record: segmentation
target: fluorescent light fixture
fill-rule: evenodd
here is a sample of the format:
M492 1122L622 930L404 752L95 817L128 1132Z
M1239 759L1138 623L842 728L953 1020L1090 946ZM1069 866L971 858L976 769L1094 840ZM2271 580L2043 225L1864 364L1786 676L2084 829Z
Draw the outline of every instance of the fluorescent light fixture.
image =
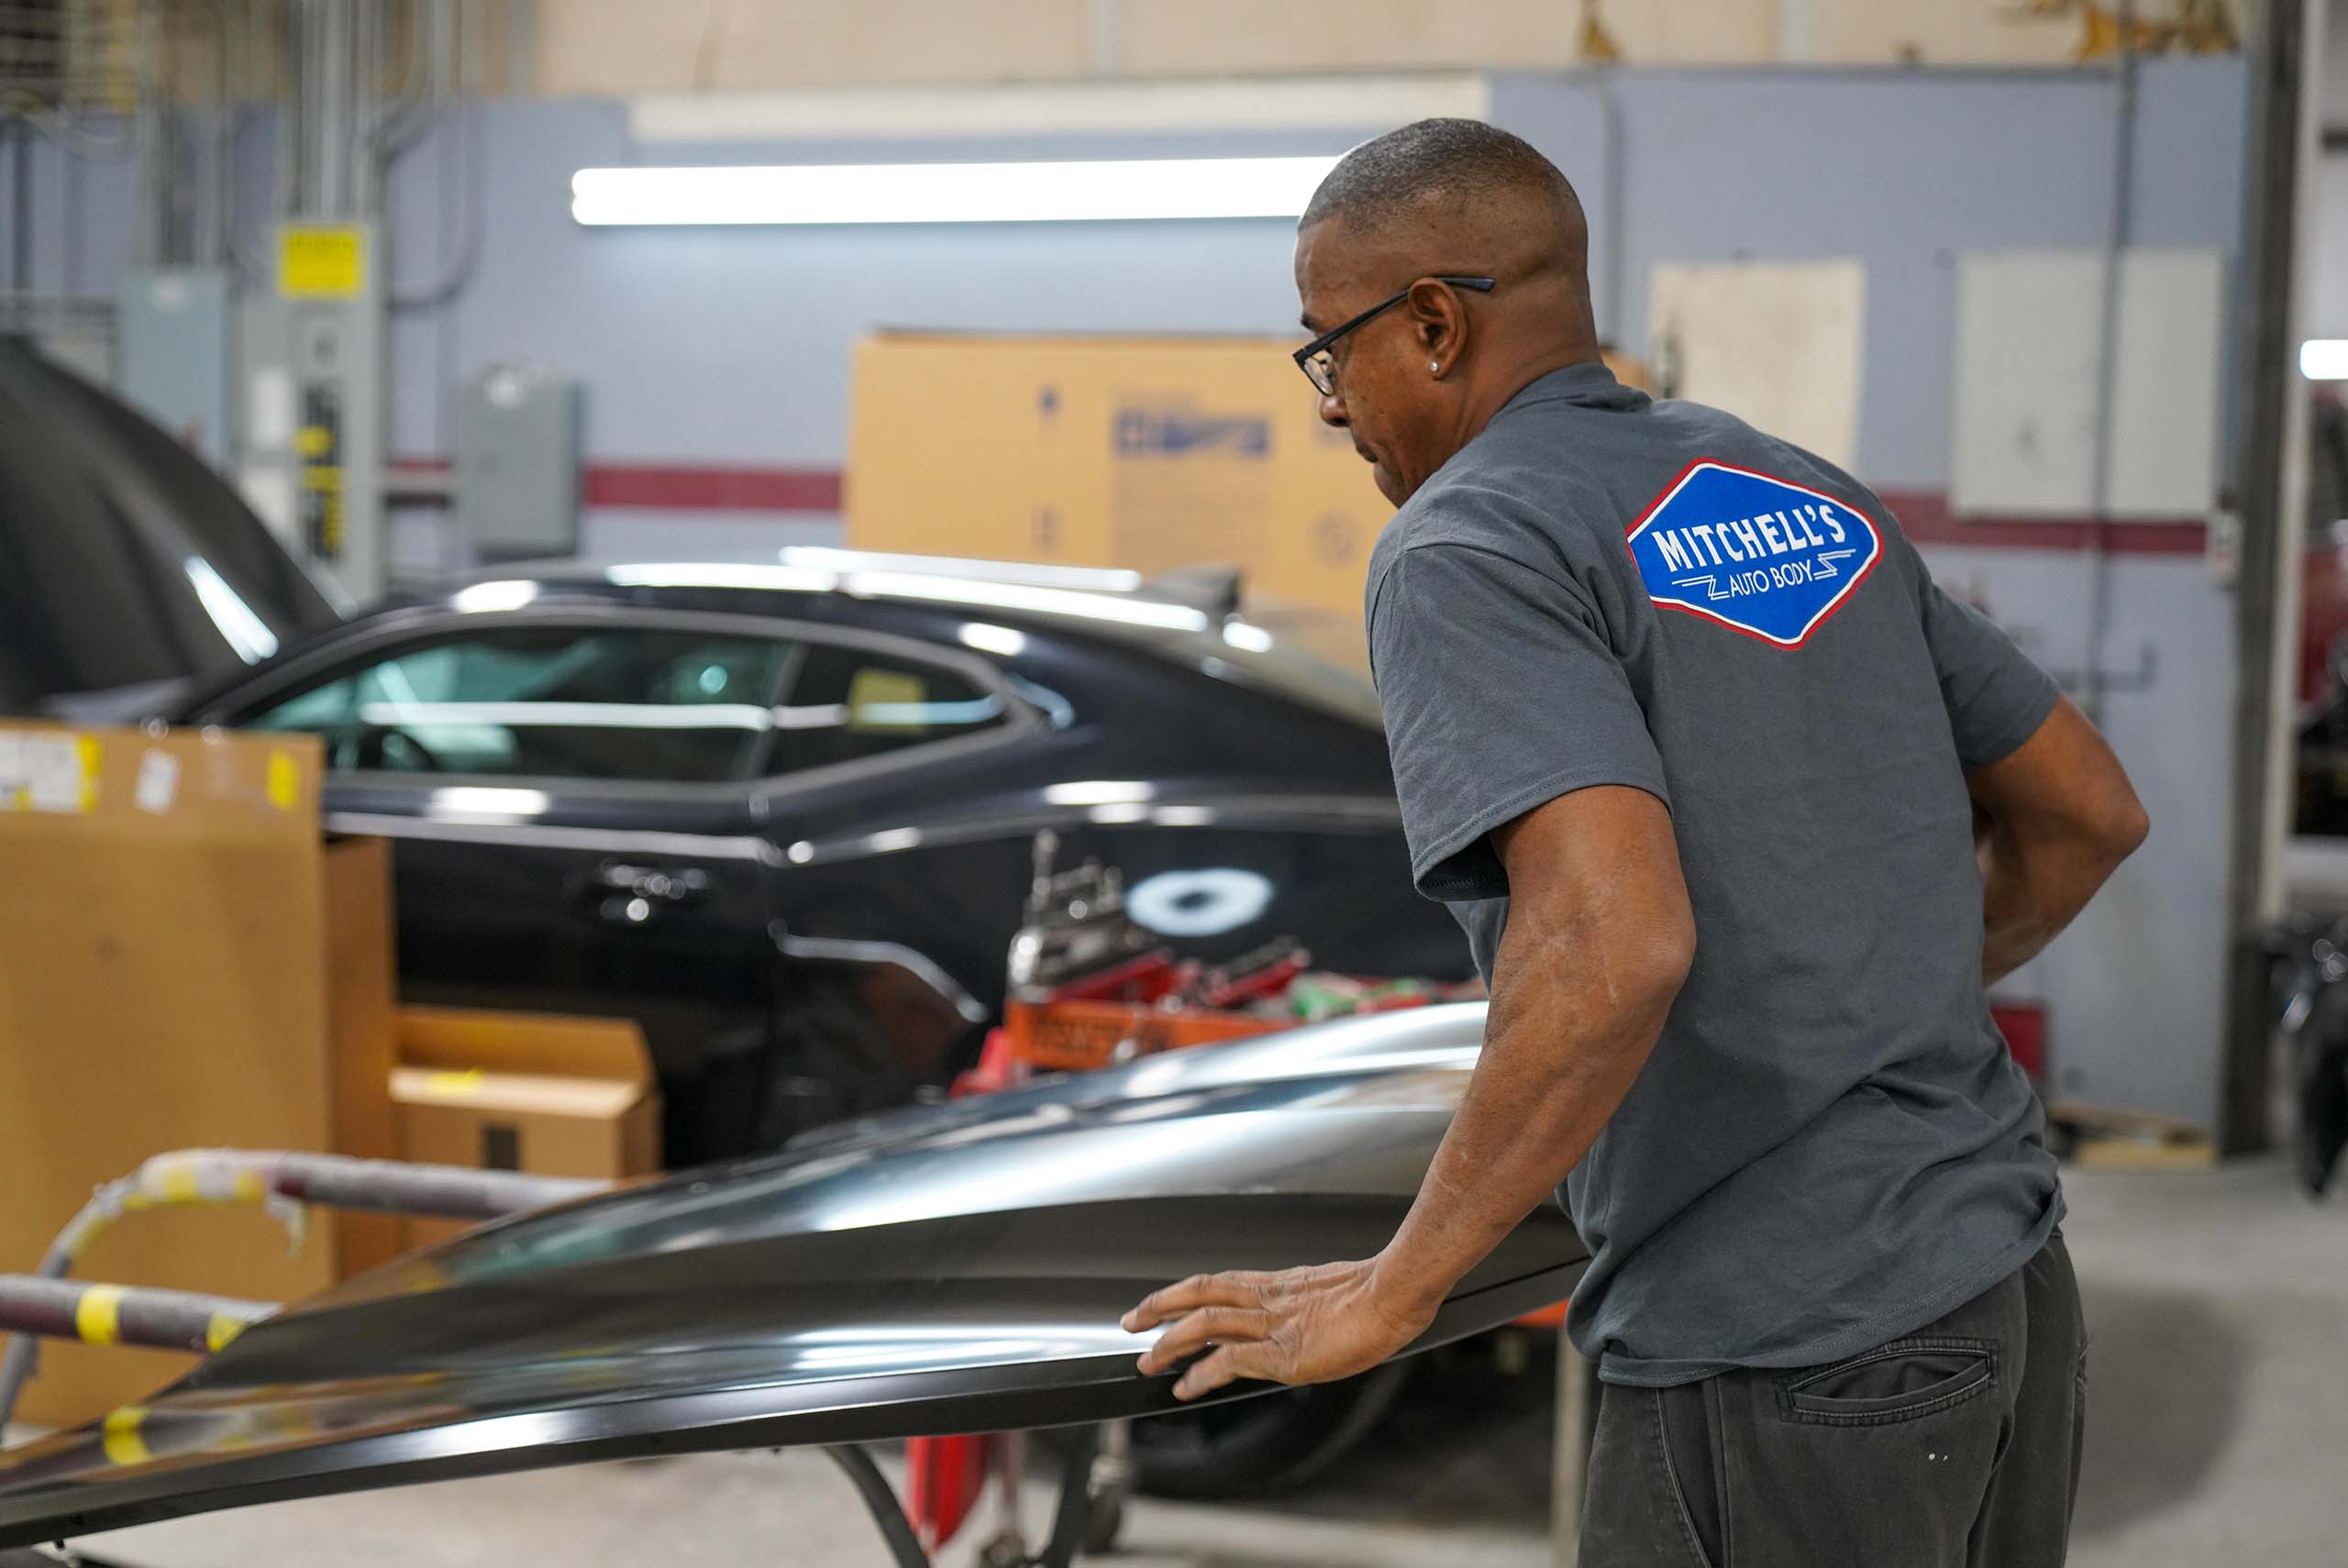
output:
M2316 381L2348 381L2348 339L2309 339L2302 343L2298 365L2304 378Z
M1337 159L1323 156L1020 162L587 168L572 178L572 215L581 225L837 225L1297 217Z

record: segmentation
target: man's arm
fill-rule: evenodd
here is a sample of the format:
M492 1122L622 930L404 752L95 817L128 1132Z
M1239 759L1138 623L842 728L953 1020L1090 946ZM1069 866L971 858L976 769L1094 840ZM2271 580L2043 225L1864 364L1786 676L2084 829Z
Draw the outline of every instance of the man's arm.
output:
M1984 978L1993 984L2034 955L2065 929L2148 833L2148 819L2115 755L2077 708L2064 698L2027 741L2001 759L1969 772L1966 782L1976 811L1976 840L1985 889Z
M1490 834L1508 878L1512 910L1494 967L1494 988L1481 1058L1414 1203L1393 1240L1375 1259L1286 1271L1196 1276L1152 1295L1124 1320L1130 1331L1171 1324L1139 1364L1146 1375L1163 1372L1212 1345L1215 1348L1184 1373L1176 1393L1191 1399L1241 1376L1304 1384L1346 1377L1379 1363L1422 1332L1451 1289L1576 1165L1636 1079L1692 961L1695 937L1667 810L1642 789L1608 785L1573 791L1525 813Z
M1560 797L1496 831L1492 836L1510 881L1511 909L1496 960L1484 1046L1457 1114L1434 1158L1420 1196L1378 1264L1381 1294L1431 1316L1458 1280L1487 1255L1577 1165L1630 1089L1645 1061L1693 959L1695 935L1668 812L1653 795L1627 787L1600 787Z

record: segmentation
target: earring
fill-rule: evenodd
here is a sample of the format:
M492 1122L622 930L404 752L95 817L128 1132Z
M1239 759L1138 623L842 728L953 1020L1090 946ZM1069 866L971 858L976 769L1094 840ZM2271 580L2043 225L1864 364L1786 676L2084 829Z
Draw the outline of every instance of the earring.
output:
M1429 370L1432 374L1440 374L1440 366L1438 361L1430 361Z

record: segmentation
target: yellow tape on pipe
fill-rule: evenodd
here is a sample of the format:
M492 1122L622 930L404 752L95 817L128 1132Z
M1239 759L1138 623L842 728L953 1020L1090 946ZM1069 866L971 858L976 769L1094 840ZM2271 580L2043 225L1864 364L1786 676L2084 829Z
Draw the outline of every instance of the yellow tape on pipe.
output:
M92 1344L109 1345L118 1342L120 1329L120 1305L126 1290L121 1286L98 1285L91 1286L83 1293L75 1306L75 1331L82 1340Z

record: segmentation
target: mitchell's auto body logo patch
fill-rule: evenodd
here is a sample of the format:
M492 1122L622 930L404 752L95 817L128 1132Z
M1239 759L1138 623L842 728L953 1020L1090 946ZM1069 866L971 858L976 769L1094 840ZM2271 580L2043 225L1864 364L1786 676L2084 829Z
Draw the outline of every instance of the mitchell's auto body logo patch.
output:
M1883 551L1880 533L1869 519L1842 501L1797 484L1711 460L1698 460L1684 470L1628 531L1627 546L1654 602L1698 615L1777 646L1796 648L1836 610L1876 565Z

